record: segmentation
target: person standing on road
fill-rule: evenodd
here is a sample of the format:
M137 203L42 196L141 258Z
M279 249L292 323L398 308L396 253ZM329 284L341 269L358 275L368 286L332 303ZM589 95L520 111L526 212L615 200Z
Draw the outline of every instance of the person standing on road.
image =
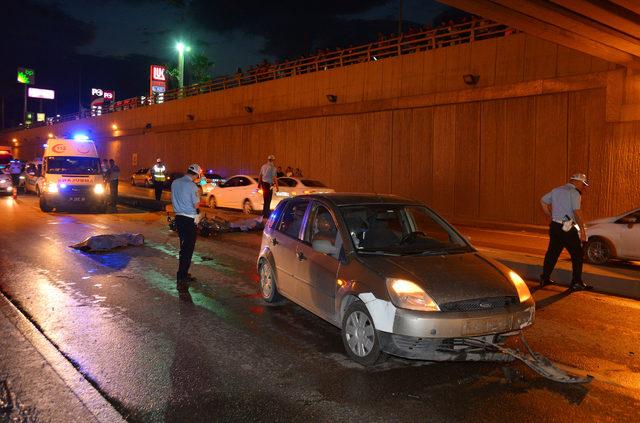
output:
M196 218L198 214L197 208L200 200L195 180L199 178L202 172L201 167L197 164L191 164L188 168L187 173L182 177L175 179L171 186L171 197L173 209L176 216L176 226L180 241L179 264L177 274L177 288L179 292L188 292L188 283L196 280L188 273L195 245L197 236L196 225Z
M161 159L162 158L156 158L156 164L152 168L152 180L154 188L155 194L155 201L161 201L162 192L166 179L166 168Z
M20 176L22 172L22 164L17 160L11 160L8 169L11 176L13 186L16 191L16 193L19 188L20 184Z
M103 176L104 181L107 182L108 182L107 175L109 168L109 163L107 159L103 159L103 161L101 167L101 172Z
M539 279L541 287L555 282L551 279L551 274L563 249L567 249L571 257L572 265L572 280L569 290L588 290L593 288L582 281L583 251L582 242L586 242L587 236L581 209L581 195L588 185L586 174L578 173L573 175L568 183L552 190L541 198L541 205L545 214L551 218L549 229L549 245L544 260L543 272Z
M270 215L270 206L273 193L273 190L278 191L277 178L277 170L274 164L275 159L275 155L269 155L266 163L262 165L259 175L259 186L263 192L263 210L262 215L263 219L268 219Z
M107 172L106 178L109 184L110 192L110 200L111 204L114 208L117 207L118 193L118 182L120 171L119 167L115 163L114 159L109 159L109 169Z

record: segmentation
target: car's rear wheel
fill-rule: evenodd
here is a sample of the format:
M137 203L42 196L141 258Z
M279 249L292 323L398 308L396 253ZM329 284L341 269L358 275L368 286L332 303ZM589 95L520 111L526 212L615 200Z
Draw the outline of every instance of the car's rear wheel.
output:
M369 366L373 365L380 360L387 356L381 351L380 342L372 318L366 306L362 301L356 300L348 306L342 321L342 338L345 349L351 359L365 366Z
M275 277L275 274L271 265L267 260L262 260L259 270L260 282L260 291L262 298L265 302L271 303L279 301L281 297L277 289Z
M607 241L602 238L597 237L589 239L586 249L586 254L587 260L591 263L600 265L606 263L611 257L611 249Z
M215 196L211 195L213 196L210 196L208 202L208 206L213 209L217 208L217 202Z
M254 210L250 200L248 199L246 199L243 204L243 213L248 214L252 214Z

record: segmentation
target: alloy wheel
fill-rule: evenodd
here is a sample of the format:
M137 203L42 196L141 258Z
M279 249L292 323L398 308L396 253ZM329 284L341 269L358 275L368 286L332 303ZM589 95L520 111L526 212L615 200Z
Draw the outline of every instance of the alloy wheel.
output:
M373 349L375 341L375 334L373 325L368 316L364 313L360 311L354 311L347 319L345 330L347 342L350 349L354 354L360 357L366 357Z

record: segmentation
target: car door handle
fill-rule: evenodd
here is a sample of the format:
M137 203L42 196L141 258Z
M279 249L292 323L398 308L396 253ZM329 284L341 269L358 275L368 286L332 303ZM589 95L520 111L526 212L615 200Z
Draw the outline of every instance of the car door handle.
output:
M306 260L308 258L301 252L297 252L296 255L297 259L300 261Z

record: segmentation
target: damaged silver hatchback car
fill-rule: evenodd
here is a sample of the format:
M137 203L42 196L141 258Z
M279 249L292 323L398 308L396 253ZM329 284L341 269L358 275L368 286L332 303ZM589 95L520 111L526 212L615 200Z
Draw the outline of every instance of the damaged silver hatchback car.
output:
M448 223L425 205L396 196L360 194L315 194L290 198L280 203L266 224L257 265L262 296L266 302L276 302L283 296L340 328L346 352L354 360L364 365L373 365L388 353L406 358L430 360L494 360L497 356L491 345L501 345L508 336L517 334L534 321L535 307L530 291L520 276L505 266L480 254Z

